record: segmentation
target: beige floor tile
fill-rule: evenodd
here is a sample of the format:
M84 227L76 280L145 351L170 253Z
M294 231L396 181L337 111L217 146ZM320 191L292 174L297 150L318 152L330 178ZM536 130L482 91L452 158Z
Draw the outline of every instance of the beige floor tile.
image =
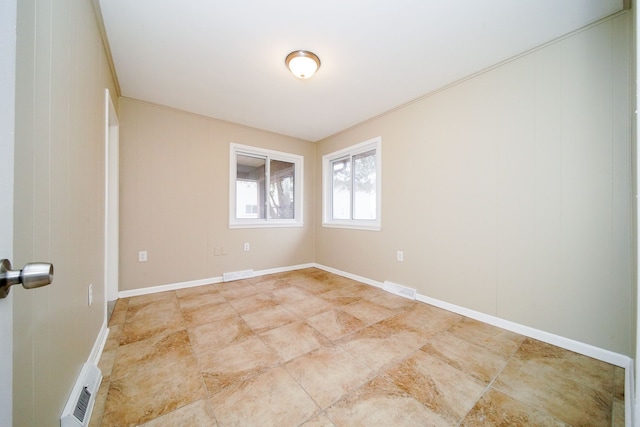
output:
M506 364L508 359L499 353L495 353L486 348L458 338L451 334L445 332L434 336L421 350L470 375L486 384L493 380Z
M307 392L322 409L326 408L350 392L373 378L374 372L345 351L338 347L323 347L289 362L284 366L287 370Z
M468 318L462 318L461 322L453 324L449 332L457 337L479 345L509 357L514 354L524 339L524 336L481 322Z
M154 293L144 295L136 296L128 298L128 306L131 307L139 305L144 305L155 302L168 299L175 299L176 297L175 291L168 291L164 292Z
M440 360L421 351L418 351L405 361L387 371L384 375L400 389L452 424L457 425L474 405L486 389L486 384Z
M103 378L99 388L98 393L95 399L94 406L91 416L90 420L89 427L97 427L101 425L102 420L104 412L110 382L110 378L107 376L103 376Z
M207 400L200 400L182 407L146 423L140 425L140 427L216 427L217 423Z
M272 292L277 301L282 304L292 304L306 299L314 295L313 294L305 290L295 286L289 286L289 287L277 289Z
M343 306L357 301L363 298L356 296L347 289L341 288L333 289L327 292L317 295L321 298L327 302L337 307Z
M112 350L103 351L101 355L97 366L100 370L103 376L110 376L111 374L117 352L117 348Z
M370 301L378 305L394 310L404 310L412 307L413 305L420 304L420 302L413 301L406 298L395 295L381 290L380 294L372 298L369 298Z
M211 397L210 402L217 420L221 426L252 426L277 427L298 426L319 412L319 408L307 394L283 368L277 367L245 381L240 382L228 387Z
M178 298L179 305L182 310L189 309L194 309L203 306L221 304L226 302L226 299L220 294L216 292L208 292L210 293L191 294L179 297Z
M119 324L115 324L117 325L112 325L108 326L109 332L103 351L114 350L118 348L120 342L120 338L123 325Z
M247 314L258 311L265 308L277 306L278 302L271 292L264 292L254 295L229 301L229 304L240 314Z
M182 309L183 316L186 326L190 328L207 323L215 322L223 320L227 320L235 317L239 314L226 302L219 303L204 305L190 307L186 307Z
M261 336L264 342L278 355L281 362L286 362L323 346L329 344L329 340L309 325L301 321L299 322L291 323L264 333Z
M204 285L197 286L181 289L175 291L177 297L182 298L187 297L192 295L196 295L212 293L217 293L218 289L216 284L210 284Z
M163 295L163 298L155 299L148 298L137 300L135 304L130 300L125 323L123 324L120 339L120 344L122 345L146 339L156 334L164 334L170 331L176 331L184 328L183 316L174 293Z
M300 426L301 427L335 427L335 425L325 414L321 413L311 419Z
M185 425L191 426L262 425L322 427L343 426L457 425L456 417L465 417L462 425L556 425L560 422L593 426L624 426L624 370L419 302L409 300L313 267L230 282L122 299L116 302L100 364L104 375L90 426ZM498 371L490 389L485 388Z
M565 427L564 423L543 412L516 400L496 390L489 390L476 404L463 421L460 427L493 426L525 427L532 426Z
M396 328L407 328L423 332L427 336L432 336L448 329L461 320L463 317L459 315L436 307L421 303L416 303L408 309L391 318L386 320L385 322L394 324Z
M121 298L123 299L118 299L115 306L108 323L109 327L113 325L119 325L123 324L125 320L129 302L129 298Z
M298 277L289 279L290 284L304 290L317 296L318 295L335 289L335 286L328 283L320 279L309 277Z
M362 299L370 299L381 296L383 294L387 292L376 287L358 282L354 281L350 281L344 285L349 292L351 294Z
M313 296L297 301L283 304L284 307L299 318L305 319L330 310L334 307L333 306L320 298Z
M551 370L553 375L562 376L580 383L588 387L609 393L613 393L614 385L615 367L605 362L601 361L533 339L527 337L513 357L524 362L532 369L546 369Z
M378 377L326 410L327 417L338 427L362 427L379 426L410 427L421 426L450 427L451 423L441 417L400 389L388 380L381 377Z
M213 394L237 382L241 382L249 378L257 375L278 364L278 357L260 338L253 336L224 348L205 351L197 355L203 379L209 393Z
M222 320L197 326L193 328L188 329L190 340L194 353L200 353L207 350L224 347L243 340L254 335L253 331L239 315Z
M367 326L364 322L345 312L339 309L337 310L331 310L311 317L307 319L307 323L327 337L332 340L336 340L359 330Z
M360 300L341 307L342 310L361 320L368 325L379 322L396 314L396 311L376 304L374 302L367 300Z
M257 288L253 286L249 281L236 281L220 284L218 289L220 294L229 301L230 300L242 298L258 294L259 292Z
M554 417L571 425L587 425L593 427L611 425L612 407L612 399L611 394L601 390L592 389L572 379L559 375L557 371L542 364L529 363L513 357L497 378L493 384L494 388L526 404L548 413Z
M268 279L254 282L253 285L257 290L259 292L270 292L291 286L289 282L281 279L271 277L271 275L267 276L261 276L264 277L269 277Z
M193 356L188 335L184 329L179 331L160 333L153 336L145 340L135 342L130 344L122 345L118 348L117 353L111 374L112 379L119 379L147 366L158 366Z
M200 372L196 361L194 357L179 359L170 363L155 365L146 365L144 369L129 372L127 376L117 379L111 379L102 422L102 426L122 426L135 425L151 420L204 397L205 393Z
M335 342L336 344L348 352L375 372L399 362L403 359L407 357L421 346L409 340L405 332L386 327L380 324L375 324Z
M258 311L242 315L243 318L255 333L261 333L299 320L298 318L281 305L275 305L277 306L266 307Z

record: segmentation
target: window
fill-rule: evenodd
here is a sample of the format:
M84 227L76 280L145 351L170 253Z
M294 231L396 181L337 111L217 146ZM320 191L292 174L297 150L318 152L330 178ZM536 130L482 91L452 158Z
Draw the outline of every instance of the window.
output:
M323 156L323 226L375 230L381 230L380 212L381 202L381 137L373 139L327 155Z
M296 155L231 143L230 148L230 183L229 224L230 228L243 228L290 226L302 226L302 181L303 157Z

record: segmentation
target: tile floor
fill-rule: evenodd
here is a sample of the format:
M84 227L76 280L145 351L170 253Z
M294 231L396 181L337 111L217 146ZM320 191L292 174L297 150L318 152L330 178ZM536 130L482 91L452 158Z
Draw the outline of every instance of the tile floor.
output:
M624 426L624 369L417 302L314 268L297 271L118 300L109 322L110 334L99 364L104 376L90 426L517 426Z

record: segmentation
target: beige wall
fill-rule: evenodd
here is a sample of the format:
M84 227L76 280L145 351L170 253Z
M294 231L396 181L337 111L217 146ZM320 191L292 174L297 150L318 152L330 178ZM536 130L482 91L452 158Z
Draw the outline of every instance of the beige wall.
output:
M248 269L261 270L313 262L314 250L313 226L314 216L313 202L314 158L315 145L301 140L121 97L119 114L120 124L120 291L218 277L224 273ZM304 156L304 227L261 229L228 229L229 180L229 147L230 141ZM138 262L138 251L148 251L148 262ZM251 243L251 251L243 252L243 242ZM224 248L228 255L217 255Z
M87 360L104 320L105 301L103 264L104 260L104 93L106 86L113 91L113 84L91 2L87 0L18 1L16 94L14 267L33 261L53 262L55 270L54 283L47 287L29 291L16 287L12 292L14 300L14 359L13 426L58 426L61 412L83 363ZM87 304L88 283L93 283L93 306Z
M633 354L632 226L629 56L631 29L629 14L614 18L323 141L317 144L316 165L319 171L323 154L378 136L382 136L382 232L371 232L324 228L316 221L316 262L379 281L389 280L416 288L420 294L628 355ZM315 189L317 219L321 214L321 180L318 174ZM404 262L396 262L396 250L404 250Z

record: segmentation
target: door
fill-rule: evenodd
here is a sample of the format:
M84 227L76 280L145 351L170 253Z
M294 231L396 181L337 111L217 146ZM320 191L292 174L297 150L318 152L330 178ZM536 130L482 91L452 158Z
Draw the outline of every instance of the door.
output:
M16 38L15 28L17 0L0 0L0 95L0 152L0 258L12 259L13 254L13 196L15 92ZM8 426L12 425L12 386L13 348L13 302L11 292L8 297L0 300L0 423Z

